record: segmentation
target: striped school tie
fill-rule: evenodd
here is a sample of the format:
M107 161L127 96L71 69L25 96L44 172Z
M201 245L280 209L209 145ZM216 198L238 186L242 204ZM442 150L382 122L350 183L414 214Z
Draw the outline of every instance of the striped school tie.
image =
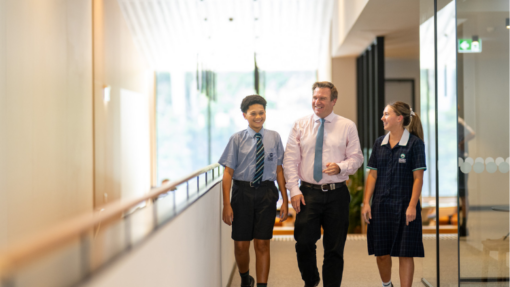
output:
M262 141L262 136L260 133L256 133L255 137L257 138L256 148L256 169L254 179L252 183L253 187L259 187L262 181L263 174L264 170L264 147Z

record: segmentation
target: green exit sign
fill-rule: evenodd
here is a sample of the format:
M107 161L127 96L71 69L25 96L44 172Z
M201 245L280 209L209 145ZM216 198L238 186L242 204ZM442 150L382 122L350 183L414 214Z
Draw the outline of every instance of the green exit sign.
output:
M480 38L478 41L473 42L472 39L459 39L458 42L458 52L461 53L480 53L482 50L482 42Z

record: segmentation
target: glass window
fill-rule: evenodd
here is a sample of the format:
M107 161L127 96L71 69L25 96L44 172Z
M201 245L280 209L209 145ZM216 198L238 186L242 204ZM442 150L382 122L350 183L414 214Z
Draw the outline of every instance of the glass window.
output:
M196 76L195 72L157 72L156 87L157 101L156 105L157 121L157 177L159 182L166 178L173 180L186 175L209 164L207 155L208 151L207 115L208 99L197 91Z
M311 107L312 93L312 86L316 79L316 71L273 71L271 72L265 72L265 82L264 89L265 97L268 102L267 111L267 115L265 127L269 129L277 131L281 136L284 148L291 130L295 121L300 118L312 113Z
M248 124L244 118L240 108L242 100L246 96L255 94L254 83L254 71L244 71L230 72L224 71L217 73L217 81L216 85L217 99L211 103L212 115L212 131L211 135L212 157L212 162L217 162L222 154L231 136L235 133L246 128Z

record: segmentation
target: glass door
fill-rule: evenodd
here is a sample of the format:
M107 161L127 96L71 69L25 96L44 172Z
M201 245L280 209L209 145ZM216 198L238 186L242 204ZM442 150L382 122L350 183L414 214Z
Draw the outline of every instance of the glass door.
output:
M509 286L509 168L510 164L509 149L510 145L509 134L509 43L510 21L508 0L420 0L420 22L421 116L424 128L428 170L425 176L423 192L424 228L424 242L426 255L423 264L423 282L428 286ZM434 234L427 235L426 228L435 228Z
M422 282L427 286L438 286L438 279L437 275L438 271L437 265L439 240L436 233L437 225L436 201L437 197L436 188L436 126L435 122L436 92L436 76L435 45L436 41L435 32L435 24L436 20L435 5L434 1L428 0L421 0L420 5L420 112L424 133L425 148L427 164L428 169L424 172L424 180L422 192L422 200L423 240L425 255L423 262Z
M457 13L458 111L458 191L460 208L459 217L459 271L461 285L470 286L508 286L509 269L508 260L509 242L508 238L509 226L508 202L509 198L509 79L509 0L464 1L460 0L456 4Z

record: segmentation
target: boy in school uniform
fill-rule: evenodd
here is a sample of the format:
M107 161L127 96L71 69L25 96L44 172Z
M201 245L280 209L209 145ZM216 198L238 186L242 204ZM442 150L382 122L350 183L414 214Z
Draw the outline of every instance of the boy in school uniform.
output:
M244 98L241 104L241 108L244 117L248 122L248 128L232 135L219 161L225 168L223 179L223 221L227 224L232 226L232 237L234 241L236 262L242 279L241 287L248 286L253 287L255 283L254 278L249 275L249 252L250 242L253 238L256 256L256 268L257 286L267 286L270 262L270 246L276 214L276 206L279 196L274 181L277 180L282 195L283 201L280 211L280 223L287 219L288 211L288 201L282 165L283 161L284 150L280 135L276 132L262 128L266 117L266 100L258 95L252 95ZM229 194L232 186L232 200Z

